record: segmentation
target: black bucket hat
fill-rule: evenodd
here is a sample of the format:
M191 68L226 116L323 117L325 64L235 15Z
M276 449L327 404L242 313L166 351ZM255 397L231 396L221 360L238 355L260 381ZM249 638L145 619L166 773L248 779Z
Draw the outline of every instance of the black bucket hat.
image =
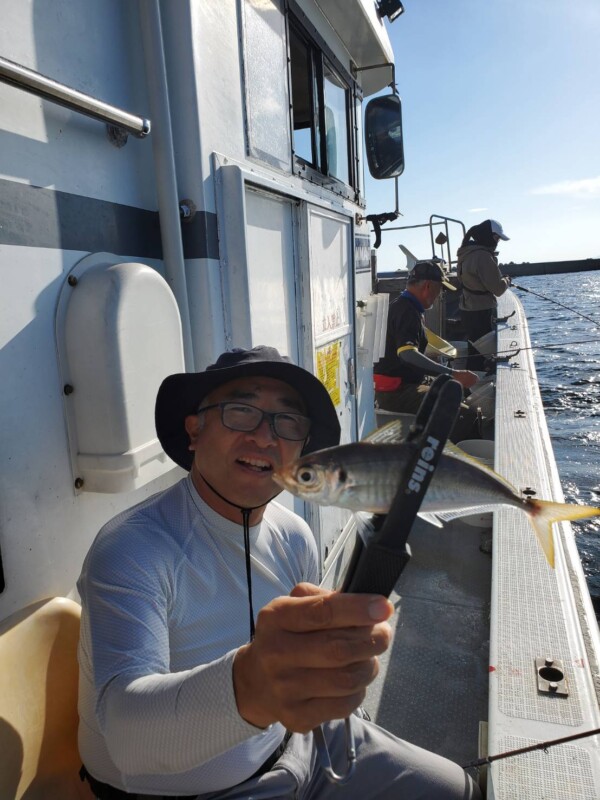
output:
M189 438L185 428L185 418L196 412L202 399L220 385L240 377L259 376L276 378L293 387L305 401L308 415L311 420L311 430L303 452L310 452L337 445L340 438L340 426L334 405L326 388L314 375L293 363L288 357L281 355L274 347L258 346L248 350L237 348L221 354L215 363L207 367L205 371L196 373L181 373L168 376L162 383L158 391L155 409L155 422L158 439L167 455L180 466L189 471L193 462L193 453L189 449Z

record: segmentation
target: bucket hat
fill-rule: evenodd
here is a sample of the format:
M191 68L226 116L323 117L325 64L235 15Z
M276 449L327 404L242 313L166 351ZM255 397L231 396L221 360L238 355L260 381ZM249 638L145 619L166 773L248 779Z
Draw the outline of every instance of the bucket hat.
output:
M191 470L194 454L188 449L189 438L185 428L185 417L196 412L202 399L220 385L241 377L258 376L276 378L293 387L305 401L307 414L311 420L310 434L303 451L307 453L339 444L340 426L335 407L325 386L311 373L295 364L286 356L282 356L274 347L258 346L251 349L235 348L220 355L215 363L210 365L202 372L173 374L164 379L158 391L155 408L155 424L158 438L164 450L171 459L185 470Z
M429 280L442 283L445 287L452 291L456 291L456 287L446 280L446 275L440 264L432 260L424 260L416 263L410 272L408 278L408 282L424 280Z

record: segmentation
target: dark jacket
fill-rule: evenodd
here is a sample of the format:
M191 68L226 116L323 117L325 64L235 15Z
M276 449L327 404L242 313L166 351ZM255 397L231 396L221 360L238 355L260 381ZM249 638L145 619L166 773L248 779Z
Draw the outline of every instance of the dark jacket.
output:
M402 378L403 383L420 384L425 376L425 371L416 369L406 364L398 357L398 353L404 349L412 349L424 354L427 344L427 339L422 314L415 301L405 296L401 295L390 304L388 315L385 355L374 367L374 374Z

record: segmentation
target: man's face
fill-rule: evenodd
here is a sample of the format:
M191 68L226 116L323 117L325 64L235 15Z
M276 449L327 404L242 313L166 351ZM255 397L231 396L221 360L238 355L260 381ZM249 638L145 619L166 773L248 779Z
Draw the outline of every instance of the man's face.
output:
M427 280L424 289L424 299L422 304L425 309L430 309L440 294L442 289L442 285L440 281Z
M198 415L190 415L185 419L186 430L190 438L190 449L195 453L192 474L194 483L202 498L221 515L236 522L240 522L240 511L222 501L207 487L201 476L226 498L237 505L252 508L266 503L281 490L272 480L271 476L276 469L293 461L300 455L304 442L283 439L274 434L268 419L264 418L256 430L247 432L231 430L221 423L221 408L212 408ZM228 401L250 404L264 411L306 413L305 405L299 393L283 381L266 377L248 377L234 380L220 386L202 400L201 407Z

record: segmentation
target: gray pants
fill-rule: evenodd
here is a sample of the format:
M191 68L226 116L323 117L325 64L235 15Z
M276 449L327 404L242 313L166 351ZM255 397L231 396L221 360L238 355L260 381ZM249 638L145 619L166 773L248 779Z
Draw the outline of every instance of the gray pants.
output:
M312 735L292 734L284 753L269 772L224 791L198 796L199 800L388 800L480 800L481 796L479 789L459 766L448 760L397 738L371 722L352 716L352 722L357 754L356 770L346 786L338 786L330 782L317 762ZM334 770L338 773L346 772L345 726L342 720L323 726Z

